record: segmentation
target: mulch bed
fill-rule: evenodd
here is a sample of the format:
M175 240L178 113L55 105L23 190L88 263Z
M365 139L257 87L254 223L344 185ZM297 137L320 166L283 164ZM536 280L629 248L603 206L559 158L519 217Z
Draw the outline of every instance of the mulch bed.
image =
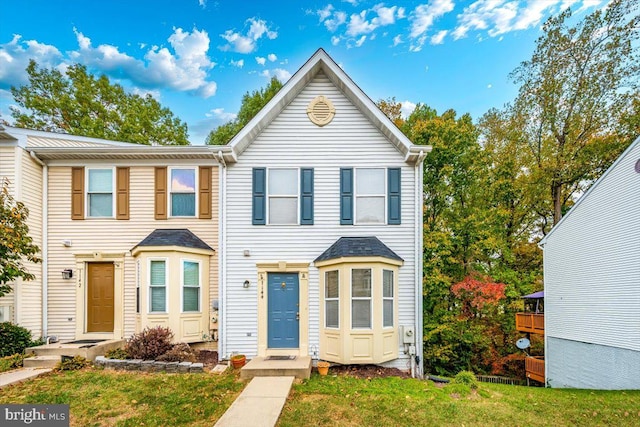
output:
M388 377L411 378L411 374L409 372L403 371L397 368L388 368L375 365L332 365L329 371L329 375L333 374L350 376L362 379L381 378Z
M217 351L207 350L200 350L195 352L196 354L196 361L204 364L205 370L209 370L214 368L218 362L218 355Z

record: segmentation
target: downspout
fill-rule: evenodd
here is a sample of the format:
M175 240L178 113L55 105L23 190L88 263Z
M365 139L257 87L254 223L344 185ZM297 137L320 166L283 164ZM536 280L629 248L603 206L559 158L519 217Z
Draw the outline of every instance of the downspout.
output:
M415 262L415 279L416 283L415 290L415 315L416 325L415 329L416 349L415 355L411 355L417 361L414 377L422 378L424 365L423 356L423 340L424 334L423 311L423 232L424 227L423 220L423 161L426 155L422 149L416 159L415 181L415 210L416 208L415 216L417 223L415 228L416 232L415 237L415 254L417 254L417 258Z
M29 152L31 158L43 168L42 177L42 246L41 250L42 254L42 336L46 341L48 334L48 202L48 168L47 164L37 157L33 151Z
M222 151L218 151L217 156L219 162L221 166L219 174L219 238L219 275L218 292L219 296L218 313L218 320L219 324L218 333L218 352L220 361L226 357L226 325L227 321L226 310L226 291L225 287L227 282L226 277L226 183L226 164Z

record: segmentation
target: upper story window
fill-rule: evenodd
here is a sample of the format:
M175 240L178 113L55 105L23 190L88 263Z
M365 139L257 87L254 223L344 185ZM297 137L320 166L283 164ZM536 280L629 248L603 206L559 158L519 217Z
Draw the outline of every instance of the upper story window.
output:
M385 169L359 168L355 170L355 218L356 224L385 224L386 198Z
M178 217L194 217L196 214L196 168L172 168L170 171L170 208L171 216Z
M113 168L93 168L87 170L87 217L113 217L114 203L114 172Z
M308 225L313 225L314 221L313 213L314 207L314 170L310 168L253 168L252 173L252 225L291 225L295 224Z
M397 225L401 224L401 168L340 168L340 225L375 225L382 224Z
M298 169L268 169L268 224L296 224L298 220Z

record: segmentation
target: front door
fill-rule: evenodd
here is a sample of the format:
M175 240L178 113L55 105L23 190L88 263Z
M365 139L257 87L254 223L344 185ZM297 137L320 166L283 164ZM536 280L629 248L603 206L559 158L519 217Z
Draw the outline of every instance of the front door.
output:
M88 263L87 290L87 332L113 332L114 328L114 263L93 263Z
M299 348L299 282L298 273L268 273L268 348Z

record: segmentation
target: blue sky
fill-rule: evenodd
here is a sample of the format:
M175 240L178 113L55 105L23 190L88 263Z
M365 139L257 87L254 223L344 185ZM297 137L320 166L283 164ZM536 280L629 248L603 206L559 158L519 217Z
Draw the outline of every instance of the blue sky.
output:
M94 75L105 74L131 92L152 95L188 124L191 143L201 145L210 130L234 117L243 94L263 87L274 74L284 82L320 47L324 48L334 59L373 100L395 97L409 112L418 101L441 111L452 108L460 114L468 112L476 120L491 107L500 107L514 98L517 88L507 76L519 63L530 58L545 19L570 5L577 20L605 5L607 0L429 0L416 1L304 0L299 1L125 0L98 1L62 0L1 0L2 18L0 25L0 115L11 123L9 106L13 104L9 88L27 83L25 69L30 59L35 59L40 66L64 68L73 63L83 63Z

